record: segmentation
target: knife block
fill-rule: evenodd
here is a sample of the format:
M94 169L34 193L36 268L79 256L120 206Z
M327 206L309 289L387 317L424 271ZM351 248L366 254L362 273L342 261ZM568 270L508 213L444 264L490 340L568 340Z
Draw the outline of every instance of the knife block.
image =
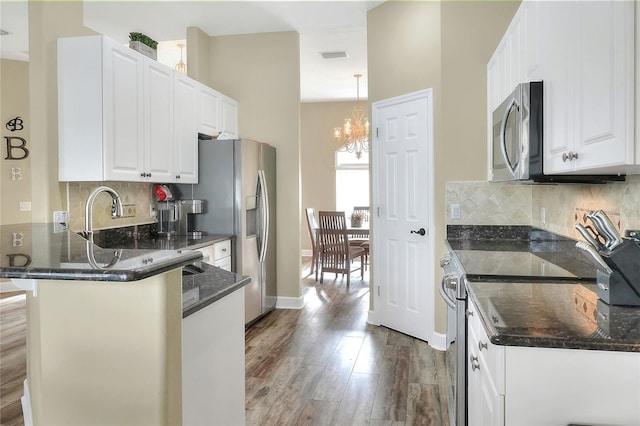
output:
M603 259L609 266L613 272L608 274L599 270L597 272L597 279L598 295L606 304L613 305L640 306L640 245L630 240L626 240L625 242L609 253L600 253Z

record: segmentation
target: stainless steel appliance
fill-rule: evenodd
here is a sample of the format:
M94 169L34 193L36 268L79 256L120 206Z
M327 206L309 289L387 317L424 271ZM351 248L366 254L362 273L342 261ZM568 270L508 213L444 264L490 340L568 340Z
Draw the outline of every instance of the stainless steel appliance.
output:
M491 181L524 181L547 182L591 182L600 183L610 181L625 181L625 175L544 175L543 94L543 82L531 82L518 84L514 90L492 113L492 160ZM571 152L565 159L568 161L578 157L578 153Z
M202 235L202 231L199 230L195 222L195 215L203 213L203 201L199 199L190 199L188 200L179 200L176 202L178 214L177 224L178 222L177 231L177 235L184 236L188 236L192 238L197 238Z
M266 144L250 140L207 140L201 135L199 142L199 183L192 185L176 185L177 195L181 198L203 199L206 203L202 214L194 215L193 228L209 234L233 234L233 271L251 277L251 284L245 287L245 321L248 326L267 313L275 308L276 296L276 149Z
M492 181L523 180L534 179L543 173L543 152L542 147L543 133L542 82L520 83L514 90L492 114L493 134Z

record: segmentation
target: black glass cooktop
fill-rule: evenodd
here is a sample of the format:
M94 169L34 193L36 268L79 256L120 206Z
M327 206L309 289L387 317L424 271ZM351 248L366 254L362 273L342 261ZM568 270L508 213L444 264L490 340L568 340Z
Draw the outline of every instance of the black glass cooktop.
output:
M550 261L540 257L533 253L529 252L496 251L476 250L456 250L455 252L462 264L468 278L496 278L509 279L515 277L529 278L534 277L548 278L571 279L575 280L581 277L570 271Z

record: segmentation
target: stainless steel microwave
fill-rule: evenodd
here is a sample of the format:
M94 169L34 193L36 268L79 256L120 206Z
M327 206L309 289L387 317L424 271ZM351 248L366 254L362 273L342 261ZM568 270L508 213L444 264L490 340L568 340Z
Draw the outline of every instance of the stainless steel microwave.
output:
M543 82L531 82L519 84L514 90L493 113L493 128L492 181L530 180L534 180L543 174Z
M492 114L492 173L491 180L495 182L506 181L523 181L565 183L603 183L613 181L625 181L625 175L580 175L576 174L548 175L544 173L543 100L543 81L518 84L515 89Z

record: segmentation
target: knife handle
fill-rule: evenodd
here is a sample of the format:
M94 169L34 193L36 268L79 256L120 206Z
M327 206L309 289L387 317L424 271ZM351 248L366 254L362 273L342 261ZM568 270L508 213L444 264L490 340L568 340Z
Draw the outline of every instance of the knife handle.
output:
M603 247L601 243L589 232L585 226L579 223L578 222L575 226L575 227L586 241L593 247L597 250L601 250Z

